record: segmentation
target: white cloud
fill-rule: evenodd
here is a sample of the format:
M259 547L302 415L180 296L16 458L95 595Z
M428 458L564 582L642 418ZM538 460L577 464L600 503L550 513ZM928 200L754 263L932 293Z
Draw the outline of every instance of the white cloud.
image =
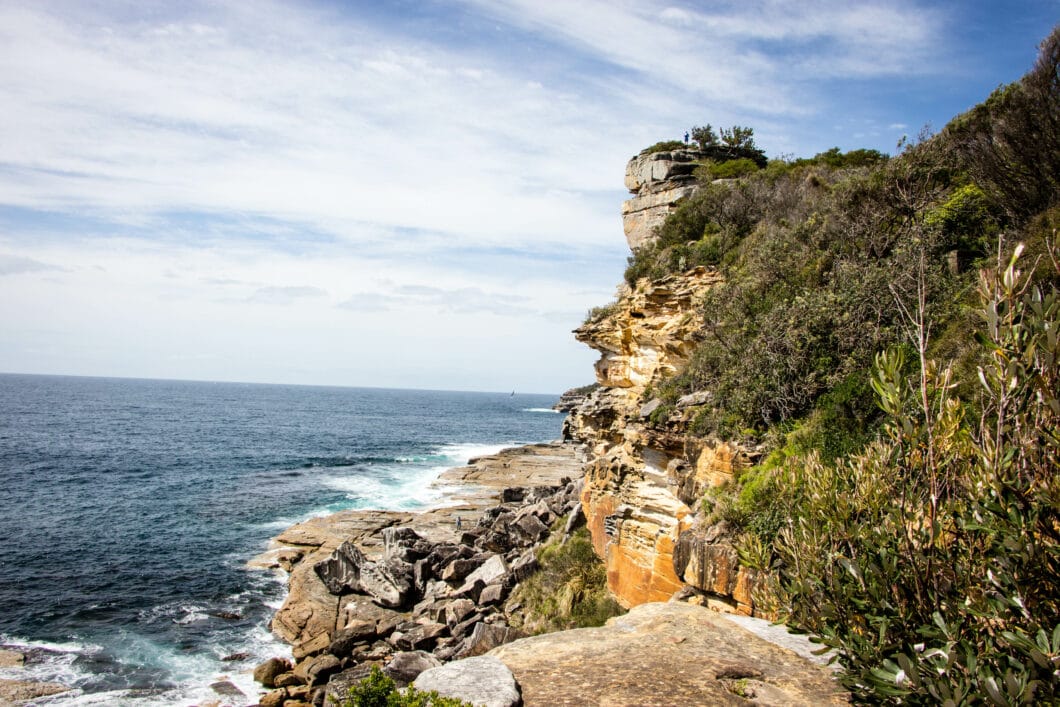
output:
M42 262L32 258L14 255L0 253L0 276L11 275L15 275L53 271L63 271L61 267Z
M568 335L586 310L609 299L626 254L619 215L625 160L646 144L678 135L694 122L754 124L762 146L809 155L835 143L815 133L827 103L819 82L921 71L940 38L937 15L909 4L778 3L542 2L512 0L424 6L431 12L460 13L482 34L464 37L461 23L419 32L390 7L280 2L88 3L45 1L0 5L0 272L19 276L0 278L0 369L244 380L487 388L517 369L522 377L499 386L544 391L588 381L593 355Z

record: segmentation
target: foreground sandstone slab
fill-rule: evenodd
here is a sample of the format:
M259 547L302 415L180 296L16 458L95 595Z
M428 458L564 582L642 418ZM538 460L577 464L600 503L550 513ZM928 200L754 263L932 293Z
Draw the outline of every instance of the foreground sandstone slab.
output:
M521 639L489 652L510 668L521 687L525 707L568 705L624 706L629 705L811 705L815 706L847 704L846 694L837 686L828 670L747 631L710 610L687 604L674 602L644 604L598 628L572 630Z

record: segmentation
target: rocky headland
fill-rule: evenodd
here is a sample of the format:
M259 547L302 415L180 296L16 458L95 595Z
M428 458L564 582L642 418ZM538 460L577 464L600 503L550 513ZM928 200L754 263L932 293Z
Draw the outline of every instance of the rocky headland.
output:
M690 445L687 428L710 399L708 392L695 392L669 404L651 397L653 386L682 369L699 343L697 315L706 293L723 280L717 269L699 268L620 288L616 302L596 310L574 336L601 353L594 384L565 393L556 408L568 413L561 442L510 449L447 472L437 482L451 487L447 505L424 512L350 511L297 524L277 536L274 547L253 563L289 572L289 596L272 621L272 631L292 645L292 659L277 657L258 667L255 676L268 690L260 704L300 707L340 698L376 665L396 681L491 705L839 704L847 699L807 642L754 617L770 615L756 600L761 577L741 564L724 524L706 524L697 504L707 490L756 462L762 451L729 442L702 439ZM584 525L605 568L609 592L630 612L602 626L531 636L519 587L538 571L543 545L562 543ZM635 156L628 164L625 183L634 196L623 207L626 238L632 250L651 245L655 226L698 188L691 174L699 153L689 149Z

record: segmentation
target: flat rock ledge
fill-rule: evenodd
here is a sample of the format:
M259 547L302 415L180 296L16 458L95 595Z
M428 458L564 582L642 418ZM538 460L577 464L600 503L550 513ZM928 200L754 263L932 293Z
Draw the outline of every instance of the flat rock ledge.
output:
M26 705L37 699L69 691L70 688L60 684L4 679L0 679L0 705Z
M685 603L646 603L598 628L578 629L520 639L491 650L487 655L496 657L512 671L522 690L523 704L528 707L570 705L624 706L731 705L823 706L848 704L848 698L827 669L759 637L710 610Z

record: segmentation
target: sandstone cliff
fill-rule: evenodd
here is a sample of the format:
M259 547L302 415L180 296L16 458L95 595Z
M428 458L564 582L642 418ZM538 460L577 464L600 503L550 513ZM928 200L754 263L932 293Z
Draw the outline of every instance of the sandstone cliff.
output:
M597 388L570 412L566 433L581 444L585 462L584 508L597 553L606 561L610 587L620 602L627 606L667 599L686 586L704 593L701 602L749 614L755 612L752 596L754 575L738 566L736 551L726 539L724 529L698 523L695 510L706 488L722 483L753 460L753 453L726 442L689 441L686 431L700 406L711 399L706 391L684 397L672 408L650 398L650 389L683 368L695 348L701 325L700 303L704 295L722 279L718 271L701 267L657 281L640 280L633 288L622 288L616 302L601 309L575 333L577 339L602 353L596 367ZM651 242L651 230L697 188L690 176L695 150L637 155L626 168L626 186L638 196L623 205L626 234L632 250Z
M696 149L689 148L678 150L637 155L626 165L625 186L634 196L622 204L623 225L627 242L631 250L637 250L652 241L654 229L661 224L677 204L692 195L696 189L696 179L691 175L697 163L704 155Z

